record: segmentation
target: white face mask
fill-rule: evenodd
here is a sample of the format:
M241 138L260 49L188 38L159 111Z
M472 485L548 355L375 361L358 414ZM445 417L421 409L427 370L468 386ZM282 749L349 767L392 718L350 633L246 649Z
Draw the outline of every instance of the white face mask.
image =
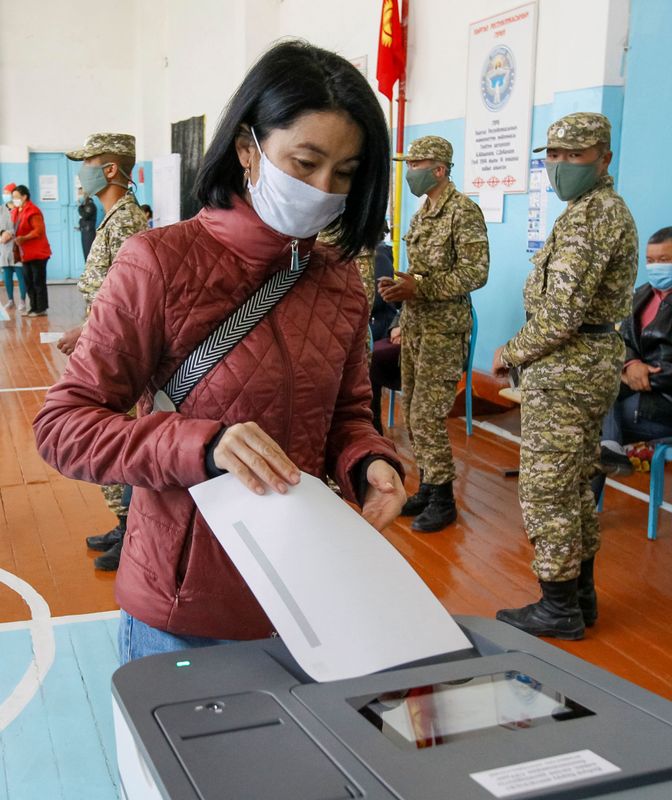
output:
M337 194L327 193L287 174L274 165L262 151L252 128L252 134L261 156L259 177L256 186L248 180L248 186L254 210L264 223L275 230L285 235L300 239L309 238L325 228L344 212L347 194Z
M13 198L13 203L15 207L20 208L23 204L23 199L21 198Z

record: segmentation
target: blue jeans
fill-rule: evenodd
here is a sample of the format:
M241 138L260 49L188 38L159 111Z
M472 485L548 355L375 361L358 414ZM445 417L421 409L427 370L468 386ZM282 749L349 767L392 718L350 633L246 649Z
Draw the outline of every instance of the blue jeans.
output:
M22 301L25 301L26 293L26 289L23 270L22 266L17 265L3 267L3 273L4 283L7 295L8 301L13 301L14 297L13 278L13 273L17 274L16 275L19 287L19 294Z
M615 441L622 445L642 441L649 441L660 438L672 436L672 420L654 420L637 418L637 412L639 404L639 392L628 397L616 401L602 422L602 441Z
M223 640L206 637L192 636L177 636L162 630L154 628L133 617L122 609L120 615L118 634L118 641L120 665L124 665L130 661L150 655L177 651L191 648L212 646L220 644L231 643L233 640Z

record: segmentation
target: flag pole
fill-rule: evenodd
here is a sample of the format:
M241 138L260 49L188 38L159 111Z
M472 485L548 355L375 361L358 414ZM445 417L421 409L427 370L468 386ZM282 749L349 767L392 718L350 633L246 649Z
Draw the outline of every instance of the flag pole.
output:
M389 211L388 215L391 231L393 234L394 222L394 210L395 206L394 199L394 166L395 162L391 161L390 165L389 184ZM394 115L393 113L394 105L392 97L389 98L389 126L390 140L391 140L394 128L393 127Z
M403 155L404 147L405 108L406 104L406 65L409 0L402 0L401 15L401 23L404 60L404 69L399 79L398 100L396 156ZM395 181L395 190L393 226L393 258L395 270L400 268L401 217L403 178L402 172L403 162L396 160Z

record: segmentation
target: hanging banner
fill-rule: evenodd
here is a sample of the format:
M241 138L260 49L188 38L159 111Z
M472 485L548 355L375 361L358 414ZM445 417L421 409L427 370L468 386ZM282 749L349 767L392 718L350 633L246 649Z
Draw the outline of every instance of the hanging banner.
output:
M533 101L537 21L537 3L532 2L471 24L469 28L469 46L467 88L467 105L465 131L465 169L464 192L476 195L485 184L492 189L501 189L504 193L527 192L529 168L531 116Z

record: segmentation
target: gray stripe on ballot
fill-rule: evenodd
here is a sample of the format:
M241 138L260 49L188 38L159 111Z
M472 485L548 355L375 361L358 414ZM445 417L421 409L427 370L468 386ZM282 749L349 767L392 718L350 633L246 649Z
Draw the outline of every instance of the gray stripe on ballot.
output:
M311 648L320 646L321 642L286 585L276 570L266 556L252 534L242 521L236 521L233 526L276 590L299 627Z

